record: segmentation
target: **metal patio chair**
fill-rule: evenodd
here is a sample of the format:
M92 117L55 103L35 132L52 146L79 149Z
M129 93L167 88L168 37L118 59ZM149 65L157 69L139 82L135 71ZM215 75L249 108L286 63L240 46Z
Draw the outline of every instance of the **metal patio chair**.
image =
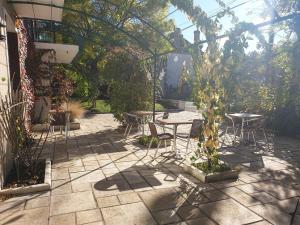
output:
M140 125L138 117L136 115L128 113L125 114L125 119L126 127L125 131L123 135L125 138L126 140L127 138L130 133L133 126L137 126L139 130Z
M148 122L149 127L151 135L151 140L148 147L148 151L149 151L152 145L154 138L156 138L158 139L157 152L160 146L162 141L164 141L166 150L167 148L167 141L169 140L173 140L173 135L169 133L162 133L158 134L156 126L153 122ZM148 155L148 152L147 153Z
M229 115L226 112L225 115L225 124L226 128L225 131L224 136L226 139L229 130L232 130L234 137L235 138L231 141L234 143L235 143L237 135L239 128L241 125L241 123L238 123L238 122L234 120L234 118ZM224 144L224 141L223 142Z
M199 119L194 119L191 127L190 131L186 133L177 133L176 136L182 139L187 139L186 151L186 155L188 153L188 149L190 142L191 139L194 139L199 138L200 133L200 129L203 123L203 121Z
M266 133L265 127L266 119L263 117L258 117L260 118L249 119L244 121L243 128L244 129L240 131L248 134L248 139L250 142L250 134L251 132L252 136L255 146L257 146L256 133L258 132L262 132L263 136L264 136L267 147L268 148L269 148L269 144L268 139Z

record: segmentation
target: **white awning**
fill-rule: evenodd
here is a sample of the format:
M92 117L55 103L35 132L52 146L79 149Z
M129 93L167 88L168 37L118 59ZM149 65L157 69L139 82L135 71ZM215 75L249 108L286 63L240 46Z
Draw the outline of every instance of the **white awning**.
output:
M38 3L47 4L58 6L63 6L64 4L64 0L21 0L22 2L26 2L27 4L17 3L13 3L13 5L17 14L17 16L21 17L25 17L37 19L50 20L61 22L62 21L62 17L63 9L57 8L56 7L39 5L34 4L34 2ZM29 2L33 2L33 4L28 4L28 1Z
M35 42L35 45L36 49L47 49L54 50L55 52L55 58L51 57L49 57L50 55L51 54L47 53L42 56L42 61L47 62L53 63L57 63L70 64L73 60L77 54L79 50L79 48L77 45L61 44L49 43Z

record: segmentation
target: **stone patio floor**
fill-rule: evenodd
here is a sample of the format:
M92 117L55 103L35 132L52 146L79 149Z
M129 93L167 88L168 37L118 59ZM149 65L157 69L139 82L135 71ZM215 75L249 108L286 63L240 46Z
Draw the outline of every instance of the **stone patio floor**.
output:
M239 166L241 170L239 180L205 184L200 182L184 172L180 166L183 162L175 159L170 147L166 149L161 147L156 155L156 149L150 150L147 155L147 149L135 143L133 136L124 142L121 133L116 130L118 125L110 114L90 116L81 120L81 130L71 131L71 138L66 143L61 135L57 134L49 138L43 157L49 157L53 160L52 171L52 190L48 192L16 196L0 203L0 224L35 225L73 225L78 224L101 225L149 225L153 224L202 225L211 225L215 224L226 225L252 224L259 225L276 224L281 225L290 224L291 214L295 209L297 198L300 194L300 141L295 139L281 138L276 137L270 148L259 151L253 146L227 146L222 149L222 159L234 166ZM300 224L300 216L296 216L293 225Z

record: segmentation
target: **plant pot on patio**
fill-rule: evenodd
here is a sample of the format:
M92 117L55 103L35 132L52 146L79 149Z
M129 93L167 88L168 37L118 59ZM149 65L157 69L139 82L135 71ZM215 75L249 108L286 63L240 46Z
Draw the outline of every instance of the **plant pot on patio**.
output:
M36 192L46 191L50 190L51 186L51 163L50 159L40 159L39 162L39 168L40 173L39 173L43 179L39 179L35 184L30 185L31 182L27 180L27 181L23 180L22 182L17 182L16 174L15 173L14 169L12 169L7 178L3 189L1 190L0 191L0 195L7 195L24 194Z
M222 162L220 162L220 168L215 171L204 171L199 168L201 168L200 163L199 163L185 164L183 166L184 171L185 171L201 181L206 183L222 181L232 179L237 179L238 177L239 171L235 169L230 168L226 163ZM206 163L204 162L200 162L202 163Z

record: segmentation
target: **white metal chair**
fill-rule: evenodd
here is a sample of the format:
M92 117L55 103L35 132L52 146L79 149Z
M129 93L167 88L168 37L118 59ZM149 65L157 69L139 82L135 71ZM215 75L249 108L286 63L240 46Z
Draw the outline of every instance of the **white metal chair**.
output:
M191 139L194 139L199 138L200 133L200 129L203 123L203 121L199 119L194 119L191 127L190 132L186 133L177 133L177 135L176 136L183 139L187 139L186 151L186 155L188 153L188 149L190 142Z
M157 152L160 146L162 141L164 141L166 150L167 148L167 141L169 140L173 140L173 135L169 133L164 133L158 134L156 127L156 125L152 122L148 122L149 127L151 135L151 140L148 147L148 151L149 151L152 145L153 141L155 138L158 139L157 149L156 153ZM147 153L148 155L148 152Z
M139 130L139 128L140 126L138 118L136 115L128 113L126 113L125 116L126 127L125 131L123 135L125 138L126 140L127 138L130 133L133 126L137 126Z
M266 121L264 117L258 117L260 118L256 118L245 120L243 126L243 130L240 132L247 133L248 133L248 140L250 140L250 134L251 132L252 136L255 146L257 146L256 142L257 143L255 135L257 131L258 132L261 131L265 139L265 143L266 141L267 148L269 148L269 144L265 129L265 121Z

